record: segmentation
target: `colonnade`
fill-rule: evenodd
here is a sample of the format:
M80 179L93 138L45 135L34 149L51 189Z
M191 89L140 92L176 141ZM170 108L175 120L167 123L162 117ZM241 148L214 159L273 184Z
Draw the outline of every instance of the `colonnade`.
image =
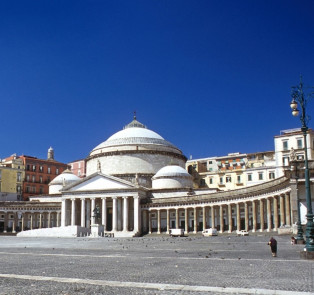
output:
M166 231L168 233L171 228L181 228L185 230L185 233L191 232L195 233L211 227L218 229L220 233L227 232L231 233L236 230L243 230L255 232L258 231L277 231L279 227L287 226L291 226L291 212L290 197L289 193L286 193L264 198L235 200L210 203L168 206L160 205L154 207L146 208L143 214L143 220L147 220L146 229L149 233L155 231L159 233Z
M140 200L139 196L111 196L109 197L93 197L71 198L66 198L62 199L61 216L61 226L74 225L88 228L96 224L101 224L104 228L104 232L116 232L120 231L125 232L140 232ZM99 216L96 215L98 211Z
M17 211L12 211L9 209L6 211L0 211L0 231L7 232L9 231L14 233L18 231L22 231L30 229L42 228L59 227L61 219L61 211L23 211L25 212Z

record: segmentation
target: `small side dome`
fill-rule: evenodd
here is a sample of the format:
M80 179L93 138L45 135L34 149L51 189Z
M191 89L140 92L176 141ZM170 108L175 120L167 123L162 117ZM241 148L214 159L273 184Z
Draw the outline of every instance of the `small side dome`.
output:
M69 169L66 169L63 173L54 178L49 184L49 194L59 194L62 188L67 185L74 183L81 180L82 179L72 173Z
M152 188L155 189L160 189L181 188L192 188L193 186L192 177L185 169L180 166L174 165L171 165L164 167L161 169L153 176L152 181Z

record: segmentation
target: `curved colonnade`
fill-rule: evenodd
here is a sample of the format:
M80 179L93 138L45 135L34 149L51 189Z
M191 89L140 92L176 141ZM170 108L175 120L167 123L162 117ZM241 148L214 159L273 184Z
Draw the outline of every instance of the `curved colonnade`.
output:
M236 230L257 231L277 231L279 227L287 226L289 227L293 224L292 215L293 217L290 195L291 190L288 179L282 178L269 183L235 191L221 192L208 195L183 198L157 199L152 199L150 204L142 206L143 222L143 230L150 233L155 232L159 233L164 232L169 233L170 228L180 228L184 229L185 233L195 233L211 227L217 228L221 233L226 232L230 233Z
M276 231L281 227L289 227L297 221L293 218L296 208L291 199L291 189L289 179L283 177L267 183L248 188L202 195L193 195L190 191L181 197L160 198L154 197L155 191L151 191L151 197L147 199L138 191L119 196L100 196L73 198L63 198L61 203L20 202L16 204L0 204L0 226L5 231L9 228L12 232L38 228L46 228L73 225L89 228L94 224L98 223L104 225L104 231L115 233L121 232L146 233L169 233L170 228L183 228L186 233L195 233L211 227L217 228L220 233L226 232L231 233L236 230L245 230L254 232L261 231ZM97 205L99 209L99 220L97 221L93 212Z

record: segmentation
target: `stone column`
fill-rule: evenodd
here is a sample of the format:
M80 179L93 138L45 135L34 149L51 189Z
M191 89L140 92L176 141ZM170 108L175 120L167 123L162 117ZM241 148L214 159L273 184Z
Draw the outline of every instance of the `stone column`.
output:
M160 216L161 214L160 209L157 209L157 234L161 234L161 216Z
M185 234L187 234L189 230L189 219L188 212L188 208L185 208Z
M86 227L89 228L90 228L91 214L91 203L90 199L86 199Z
M57 218L56 222L56 226L59 227L60 227L60 212L57 212L56 215L56 220Z
M104 231L108 230L107 229L107 205L106 198L102 198L102 224L104 227Z
M30 213L31 218L30 219L30 228L32 231L33 227L33 213Z
M220 223L220 233L223 233L224 231L224 218L223 209L223 205L220 205L219 207Z
M13 212L13 218L12 229L12 233L16 233L16 227L15 229L16 223L16 214L17 213Z
M257 213L256 202L254 201L252 201L252 209L253 221L253 225L252 232L256 232L257 228Z
M228 223L229 227L228 232L231 233L232 231L233 224L232 223L232 208L231 204L228 204Z
M280 195L280 226L284 226L285 224L285 215L284 200L284 195Z
M153 233L152 232L152 226L151 217L152 219L151 215L151 211L149 211L148 214L148 220L149 234Z
M240 203L238 203L236 204L236 208L237 224L237 230L240 231L241 229L241 218L240 207Z
M67 204L66 199L62 199L61 210L61 227L63 227L67 225L66 222L66 218Z
M134 199L134 230L135 232L139 232L140 231L139 224L140 207L140 200L139 196L135 196Z
M21 217L22 219L22 223L21 228L22 226L21 231L24 231L24 221L25 223L24 218L24 214L26 213L22 213L22 217Z
M170 230L170 210L168 207L167 212L167 234L169 234Z
M198 229L197 226L198 224L197 225L198 221L197 223L198 219L197 213L197 209L198 208L194 207L194 233L197 233Z
M214 228L215 228L215 211L214 206L211 206L211 227Z
M121 221L122 217L122 200L121 198L117 198L117 225L118 231L121 231L122 229L122 219Z
M267 198L267 232L270 232L272 227L271 216L271 199L269 198Z
M75 199L71 199L71 226L75 226L76 209Z
M113 204L112 211L112 231L117 231L117 197L112 197Z
M285 195L285 200L286 216L286 224L289 226L291 226L291 222L290 207L290 196L287 192Z
M278 201L276 196L273 197L273 202L274 208L273 206L274 216L274 231L277 231L278 229Z
M264 221L265 223L264 216L264 203L263 199L261 199L259 200L260 208L260 230L261 232L264 231Z
M179 210L177 207L175 210L176 224L176 229L179 229Z
M204 205L203 210L203 232L206 228L206 208Z
M48 223L47 227L50 228L51 226L51 212L48 212Z
M91 225L95 225L95 216L94 218L95 214L94 216L95 202L95 198L91 198L91 206L90 211L91 221Z
M86 223L86 208L85 204L86 206L85 198L81 198L81 227L85 227Z
M244 203L245 211L245 230L248 231L249 231L249 213L248 206L248 202L246 202Z
M39 214L39 229L43 228L42 227L42 215L44 214L40 213Z
M128 197L123 197L123 231L126 232L128 231Z

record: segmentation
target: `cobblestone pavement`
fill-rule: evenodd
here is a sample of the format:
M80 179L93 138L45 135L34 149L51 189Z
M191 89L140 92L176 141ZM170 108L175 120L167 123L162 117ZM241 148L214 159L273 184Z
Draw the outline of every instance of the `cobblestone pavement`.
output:
M303 249L303 245L290 245L290 236L277 236L278 246L278 257L272 258L268 244L269 236L248 236L244 237L228 236L208 237L192 236L174 239L164 235L122 239L112 238L25 238L0 236L0 294L94 294L216 294L314 294L314 261L300 259L300 253Z

